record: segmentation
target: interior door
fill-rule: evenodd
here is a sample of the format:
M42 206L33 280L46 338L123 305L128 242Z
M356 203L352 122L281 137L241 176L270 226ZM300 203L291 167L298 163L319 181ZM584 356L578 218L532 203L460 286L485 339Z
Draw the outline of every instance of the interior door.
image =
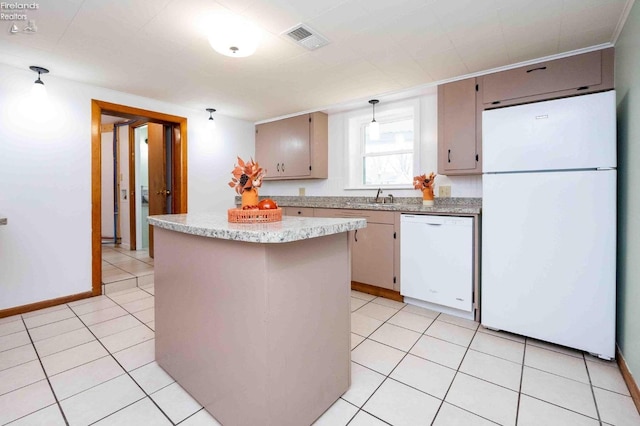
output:
M166 151L164 127L162 124L148 123L148 150L149 172L149 215L158 215L167 213L167 197L170 191L167 191L166 168ZM150 257L154 258L153 243L153 228L150 224L149 227L149 253Z

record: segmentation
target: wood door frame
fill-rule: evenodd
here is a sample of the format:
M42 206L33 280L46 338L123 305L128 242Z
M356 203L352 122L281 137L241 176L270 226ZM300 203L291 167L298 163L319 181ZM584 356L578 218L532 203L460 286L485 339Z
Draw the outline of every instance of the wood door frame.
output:
M92 257L92 294L96 296L102 294L101 281L102 264L101 253L101 192L102 188L101 175L101 114L109 114L131 119L146 119L151 122L160 123L179 127L179 140L174 141L174 154L172 158L172 166L174 174L175 189L172 206L174 213L187 213L187 118L128 106L92 99L91 104L91 177L92 231L91 235Z

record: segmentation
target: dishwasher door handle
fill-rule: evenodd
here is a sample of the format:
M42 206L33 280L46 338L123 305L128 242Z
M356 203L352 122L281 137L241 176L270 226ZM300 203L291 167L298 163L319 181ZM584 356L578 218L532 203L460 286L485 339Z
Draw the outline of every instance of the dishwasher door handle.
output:
M440 226L444 224L442 223L437 223L423 222L427 225L432 226Z

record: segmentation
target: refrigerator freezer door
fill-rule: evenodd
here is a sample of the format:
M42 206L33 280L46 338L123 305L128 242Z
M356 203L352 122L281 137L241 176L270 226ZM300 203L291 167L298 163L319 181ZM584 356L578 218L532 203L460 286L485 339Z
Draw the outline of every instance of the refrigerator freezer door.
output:
M616 170L590 171L502 174L483 175L483 191L481 319L483 325L583 350L606 357L614 357L615 320L616 260Z
M548 170L588 169L616 167L616 124L615 91L606 92L485 111L483 113L483 169L484 173L501 172Z

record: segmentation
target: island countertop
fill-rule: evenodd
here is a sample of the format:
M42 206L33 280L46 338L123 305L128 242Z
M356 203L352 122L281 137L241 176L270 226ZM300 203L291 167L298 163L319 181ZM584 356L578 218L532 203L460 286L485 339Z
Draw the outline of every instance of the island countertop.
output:
M204 213L189 213L187 214L157 215L148 217L149 224L165 229L188 234L221 239L257 243L285 243L330 235L360 229L366 227L366 219L356 218L308 218L283 216L283 220L278 222L249 224L241 223L229 223L226 214Z

